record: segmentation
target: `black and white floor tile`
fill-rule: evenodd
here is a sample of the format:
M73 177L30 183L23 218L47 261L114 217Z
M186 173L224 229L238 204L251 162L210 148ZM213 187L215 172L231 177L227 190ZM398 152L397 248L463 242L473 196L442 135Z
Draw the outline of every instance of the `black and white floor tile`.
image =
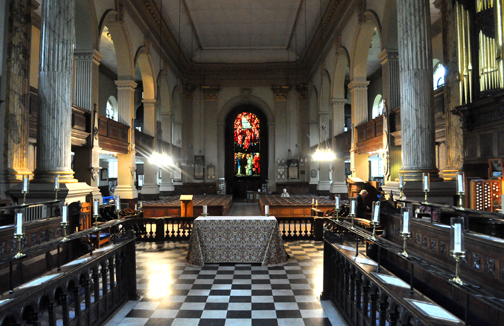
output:
M137 289L141 299L137 301L130 301L110 319L107 325L170 325L174 326L211 325L239 326L244 325L277 326L318 325L346 325L343 320L330 302L317 299L322 290L323 246L322 242L308 241L285 242L290 259L289 263L281 267L263 267L258 264L207 264L202 268L189 267L184 264L188 245L185 241L165 243L160 249L157 244L145 243L137 243Z

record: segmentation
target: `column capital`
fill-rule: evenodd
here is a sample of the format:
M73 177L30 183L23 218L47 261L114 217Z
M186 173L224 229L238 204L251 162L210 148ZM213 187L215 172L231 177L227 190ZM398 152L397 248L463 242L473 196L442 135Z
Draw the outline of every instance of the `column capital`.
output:
M348 85L349 90L352 91L355 89L367 90L367 88L370 82L366 80L352 80Z
M201 88L204 94L204 100L207 101L217 101L218 99L218 93L220 92L221 88L221 86L201 86Z
M290 86L284 86L276 85L272 85L271 88L274 94L274 100L277 101L286 101L288 92L290 90Z
M379 53L378 57L381 61L382 65L388 61L386 60L393 60L397 61L399 57L398 54L398 50L396 49L384 49Z
M348 101L344 98L332 98L331 101L333 105L342 105L346 104L346 101Z
M309 99L309 85L304 83L303 84L299 84L295 86L296 88L297 93L298 91L299 100L304 100Z
M154 99L142 99L141 101L144 105L145 106L153 106L155 105L157 101Z
M84 49L82 50L74 50L74 56L75 60L82 60L86 61L87 60L91 60L97 65L99 65L104 56L99 52L95 49Z
M193 100L193 95L196 88L194 85L188 84L184 84L183 87L183 91L182 95L183 99L188 100Z
M116 80L115 82L116 86L120 89L126 89L128 88L135 89L138 85L135 81L131 80Z

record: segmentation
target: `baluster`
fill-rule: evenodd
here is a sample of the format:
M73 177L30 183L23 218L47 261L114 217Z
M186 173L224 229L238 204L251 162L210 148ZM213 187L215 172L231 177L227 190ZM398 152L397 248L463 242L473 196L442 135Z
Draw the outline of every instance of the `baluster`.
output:
M281 235L284 239L286 235L285 221L282 219L280 219L279 222L279 224L281 228Z
M377 305L378 295L377 293L373 293L370 295L371 303L371 311L370 313L371 325L375 326L377 317L376 315L377 313Z
M102 282L102 291L104 312L108 311L107 296L108 289L107 282L107 274L106 261L102 266L101 272Z
M369 306L368 308L369 302L369 292L370 288L368 284L366 284L366 285L362 287L362 296L363 300L362 307L362 314L364 318L367 317L369 317Z
M334 274L333 275L333 287L332 296L336 299L340 298L339 297L339 293L340 289L339 284L340 275L339 262L339 255L335 252L333 252L333 254L332 261Z
M289 223L288 230L288 237L290 238L291 236L292 220L289 220L288 223Z
M65 326L69 325L69 318L68 299L68 295L66 294L60 294L58 298L58 304L62 306L62 311L63 325Z
M387 317L386 313L388 305L387 299L385 299L385 301L379 303L379 326L385 326L386 324L386 317Z
M115 286L115 270L114 259L113 257L109 259L109 266L108 264L109 269L110 285L110 290L113 290Z
M99 279L99 273L95 270L92 275L94 284L94 302L97 308L97 316L100 316L100 311L98 301L99 303L100 297L100 293L99 295L100 290Z
M81 283L81 285L84 289L85 295L85 308L86 310L90 309L91 305L91 299L90 286L90 282L88 279L84 279Z
M355 296L355 281L356 277L355 272L353 269L352 272L350 275L350 286L348 299L349 301L349 312L350 318L352 318L353 320L354 312L356 310L355 303L356 303Z
M81 313L80 299L79 294L79 288L80 287L76 286L71 289L72 295L73 293L74 304L75 318L79 318Z
M340 280L339 287L340 289L338 293L339 293L339 303L340 301L342 307L344 308L345 307L345 303L344 299L345 297L345 271L344 259L340 259L342 258L340 257L339 267L340 271Z
M398 320L399 314L396 307L391 307L391 309L389 311L389 319L390 321L389 326L397 326L397 322Z
M349 279L349 268L346 266L344 266L343 285L343 296L342 301L344 310L348 310L348 306L347 301L349 285L348 283Z
M40 325L39 314L38 312L33 312L29 313L28 319L27 321L30 325L34 326L38 326Z
M355 308L356 306L355 315L355 320L357 325L359 324L359 320L360 320L359 316L362 316L362 308L361 304L362 300L361 299L362 293L361 289L362 283L363 282L360 276L360 275L356 278L355 283L355 291L356 301Z
M47 307L48 311L48 322L49 326L56 326L56 322L54 308L55 307L54 303L49 303Z
M122 288L120 285L122 274L121 276L122 266L122 258L121 258L118 253L116 256L116 282L118 286L119 290L119 297L122 297Z

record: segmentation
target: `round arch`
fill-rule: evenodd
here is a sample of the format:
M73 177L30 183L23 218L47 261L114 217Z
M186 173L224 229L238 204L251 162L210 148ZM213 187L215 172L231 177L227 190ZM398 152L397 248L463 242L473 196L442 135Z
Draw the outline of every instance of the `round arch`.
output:
M336 98L341 99L345 98L345 80L346 70L349 65L350 61L348 52L346 48L340 47L336 52L335 64L334 66L332 82L332 90L331 92L332 98Z
M99 41L98 24L95 7L93 1L89 0L76 0L75 3L75 50L88 50L97 49Z
M147 47L143 46L138 49L136 54L134 64L139 66L142 79L143 90L144 94L144 100L155 100L157 97L157 82L155 76L155 71L151 56Z
M386 9L383 16L382 23L382 39L381 38L382 49L398 49L398 44L397 21L397 0L386 0L384 6Z
M108 10L103 16L100 22L99 35L101 35L105 26L107 27L109 31L114 44L115 53L117 62L118 80L134 80L135 73L134 58L132 48L132 44L126 24L123 22L116 20L117 11L113 10ZM100 48L100 44L98 44L98 48Z
M380 44L382 44L382 32L380 23L374 12L366 11L364 14L364 21L358 25L358 31L355 35L353 46L350 74L351 81L358 80L362 81L366 80L367 74L367 62L369 50L369 45L376 28L380 39Z

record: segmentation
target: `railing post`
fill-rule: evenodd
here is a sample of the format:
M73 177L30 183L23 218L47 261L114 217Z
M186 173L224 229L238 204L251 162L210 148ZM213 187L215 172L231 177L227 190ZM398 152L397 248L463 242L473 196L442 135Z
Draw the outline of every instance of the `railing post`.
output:
M49 303L47 307L48 311L48 322L49 326L56 326L56 322L54 308L54 303Z
M371 301L371 309L370 318L371 322L370 324L374 326L376 325L376 321L377 307L378 294L377 293L373 293L370 295Z
M386 315L388 304L388 303L385 298L385 301L379 303L380 316L379 317L379 326L385 326L386 324L387 315Z
M69 324L69 318L68 299L68 295L66 294L60 294L58 298L58 304L62 306L62 312L63 324L64 326L68 326Z
M350 287L348 299L349 303L349 315L352 320L354 316L354 312L356 309L356 303L355 296L356 298L355 287L355 280L356 276L354 271L353 269L350 275Z
M368 310L369 298L369 289L370 289L368 285L362 287L362 295L363 299L362 310L363 319L364 318L368 317L369 309Z
M137 290L136 285L136 262L135 243L133 240L126 245L126 256L125 263L126 273L122 275L126 277L128 291L128 295L131 300L137 300L138 298Z
M331 291L334 279L333 280L334 270L334 263L333 261L334 257L334 253L331 249L328 243L324 242L324 255L323 264L324 268L323 271L323 291L320 297L325 300L329 299L331 295Z
M397 326L397 321L399 316L399 312L398 314L397 309L394 309L394 311L390 311L389 313L389 317L390 321L389 326Z
M102 289L102 293L104 312L107 312L108 310L107 295L108 291L107 280L107 270L106 261L101 267Z
M355 307L356 305L355 315L355 319L356 325L359 325L359 316L362 311L361 302L362 291L361 290L362 280L360 276L358 276L355 281L355 292L356 298L355 303L356 301Z
M89 311L89 310L91 306L91 300L90 285L90 281L86 279L84 280L83 280L81 285L84 289L85 301L85 309ZM88 315L89 317L89 314Z
M40 325L39 314L38 312L31 312L28 317L28 323L33 326L38 326Z
M76 286L70 290L73 292L74 304L75 318L79 318L81 313L80 299L79 294L79 288L80 287Z
M156 227L155 240L157 242L165 241L165 235L164 237L165 230L164 225L165 227L164 218L156 218L155 223L156 223Z
M112 257L108 260L109 264L108 267L109 271L110 289L112 304L112 306L114 306L116 302L116 295L114 290L115 286L115 271L114 258Z
M116 271L115 269L116 275L116 282L119 288L119 297L122 297L123 289L123 288L121 285L121 281L122 263L122 258L121 258L118 253L116 256Z
M100 291L99 278L100 276L97 270L94 270L92 277L93 277L94 287L94 301L96 309L96 318L99 319L100 313L100 303L99 305L100 297Z

